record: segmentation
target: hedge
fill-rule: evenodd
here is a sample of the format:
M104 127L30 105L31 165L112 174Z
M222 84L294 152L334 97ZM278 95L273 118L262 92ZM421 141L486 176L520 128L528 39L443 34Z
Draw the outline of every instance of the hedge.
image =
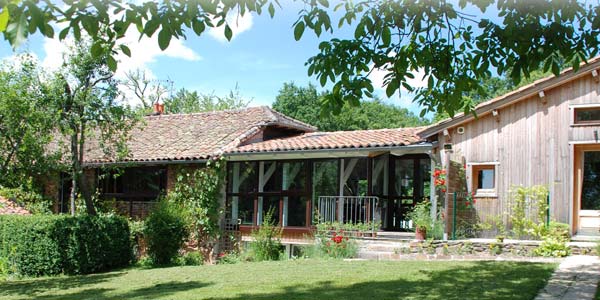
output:
M109 270L118 267L127 266L132 260L132 246L130 241L128 221L124 218L117 216L73 216L51 215L13 216L0 216L0 273L33 276L61 274L85 274Z

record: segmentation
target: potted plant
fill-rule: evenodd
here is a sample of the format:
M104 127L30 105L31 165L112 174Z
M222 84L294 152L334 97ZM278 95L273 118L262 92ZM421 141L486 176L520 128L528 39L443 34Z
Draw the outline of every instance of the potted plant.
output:
M412 222L415 229L415 240L425 240L427 235L427 229L431 227L433 221L431 217L430 207L430 203L426 200L415 205L412 211L409 212L407 216Z

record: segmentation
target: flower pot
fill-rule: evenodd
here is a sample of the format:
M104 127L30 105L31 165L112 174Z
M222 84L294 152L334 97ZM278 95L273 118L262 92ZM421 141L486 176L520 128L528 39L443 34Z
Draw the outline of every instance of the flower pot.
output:
M426 228L417 226L415 232L415 239L418 240L425 240L426 238Z

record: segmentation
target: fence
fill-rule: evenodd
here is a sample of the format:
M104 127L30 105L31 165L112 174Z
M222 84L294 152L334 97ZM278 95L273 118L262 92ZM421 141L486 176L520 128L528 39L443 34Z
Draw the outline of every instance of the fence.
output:
M381 219L382 211L379 201L379 198L374 196L319 196L317 206L317 214L316 218L319 223L334 222L358 224L356 223L371 224L373 225L372 231L375 231L379 228L374 228L375 224Z

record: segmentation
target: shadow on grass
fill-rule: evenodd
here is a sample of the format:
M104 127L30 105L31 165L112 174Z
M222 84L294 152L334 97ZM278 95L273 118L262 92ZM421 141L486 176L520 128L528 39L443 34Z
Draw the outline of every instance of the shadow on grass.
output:
M422 271L429 279L419 281L406 279L383 281L373 280L340 287L340 282L324 281L313 284L287 286L281 291L275 293L253 294L242 294L236 297L210 298L214 299L253 300L278 299L419 299L530 299L534 298L552 274L552 268L546 264L526 263L507 263L501 264L490 262L478 262L472 267L458 267L445 270L427 271ZM402 273L403 269L398 269L398 273Z
M108 273L66 277L51 277L40 279L35 279L24 281L10 281L0 282L0 299L4 296L18 296L26 298L44 299L48 300L61 299L67 300L72 299L132 299L136 298L141 299L150 299L164 297L178 292L196 289L208 286L211 284L194 281L178 282L180 281L168 281L147 287L144 287L122 293L109 288L84 288L87 286L94 286L110 280L119 280L119 277L126 274L126 272ZM66 291L70 289L78 289L77 292L57 295L39 295L53 290L60 291Z
M273 278L274 287L258 287L257 291L240 291L234 295L224 295L219 290L203 289L213 284L196 281L169 281L165 277L163 283L127 291L112 290L109 284L103 285L107 281L114 282L122 279L123 272L84 276L64 277L16 282L0 282L0 296L12 296L50 300L61 299L105 299L109 300L120 299L172 299L175 293L188 291L186 299L197 299L208 298L218 300L224 299L247 300L284 299L288 300L307 299L488 299L533 299L540 289L544 287L553 270L550 265L538 263L513 263L475 262L466 266L462 264L453 267L419 271L423 276L419 276L420 280L409 278L403 274L402 264L397 265L398 279L387 280L371 277L354 284L347 284L333 276L325 281L313 282L308 273L306 283L290 285L285 283L286 278ZM43 292L52 292L52 290L63 290L61 294L39 295ZM237 282L228 282L231 286L235 286ZM77 291L69 293L71 288ZM316 273L325 270L315 270Z

